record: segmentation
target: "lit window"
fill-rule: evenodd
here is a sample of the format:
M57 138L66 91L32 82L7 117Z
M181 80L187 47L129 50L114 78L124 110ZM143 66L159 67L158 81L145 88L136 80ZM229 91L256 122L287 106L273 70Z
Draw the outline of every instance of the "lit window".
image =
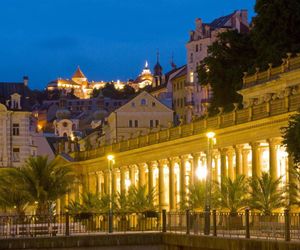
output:
M19 136L20 132L19 134L19 124L15 123L13 123L13 131L12 131L14 136Z
M13 148L13 161L16 162L20 162L20 149L18 148Z
M190 72L190 82L193 83L194 81L194 72Z
M193 53L191 53L190 56L190 63L193 63Z

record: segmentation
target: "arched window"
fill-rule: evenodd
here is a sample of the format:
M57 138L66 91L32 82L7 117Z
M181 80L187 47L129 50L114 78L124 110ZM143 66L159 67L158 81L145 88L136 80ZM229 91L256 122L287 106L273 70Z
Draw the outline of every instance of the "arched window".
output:
M141 99L141 105L146 105L146 99Z

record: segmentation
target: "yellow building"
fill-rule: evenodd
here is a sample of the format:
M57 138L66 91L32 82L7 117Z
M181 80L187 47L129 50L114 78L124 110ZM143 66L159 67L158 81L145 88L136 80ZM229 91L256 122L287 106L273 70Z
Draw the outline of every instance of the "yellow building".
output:
M187 117L186 116L187 114L186 109L189 108L188 104L190 104L186 102L186 81L187 67L185 66L173 77L172 81L173 99L173 108L178 119L185 121ZM192 104L192 103L193 102L189 103Z
M188 185L199 179L205 179L209 170L212 174L212 180L223 181L226 176L233 179L240 174L248 176L260 176L262 172L268 172L275 178L282 176L282 184L288 183L291 179L289 170L293 164L292 159L281 144L282 138L281 128L288 125L289 116L294 114L300 106L300 56L293 58L288 57L280 67L272 68L265 72L258 72L253 75L244 77L244 88L240 92L246 100L254 98L246 108L236 109L228 113L220 113L216 116L196 120L191 123L144 135L104 146L92 151L70 154L78 161L65 163L73 166L81 182L68 197L69 201L78 196L78 192L85 190L101 194L109 192L109 176L107 155L114 154L113 176L112 181L113 189L124 194L130 185L147 185L148 189L155 188L158 198L156 202L160 209L176 210L180 201L185 198L188 191ZM215 131L215 142L212 149L208 151L207 131ZM208 156L212 157L212 166L207 166ZM259 93L270 98L261 98ZM251 97L255 91L259 96Z
M107 120L108 124L105 129L105 142L109 143L121 141L147 134L151 132L157 131L163 129L167 129L173 121L173 110L164 105L153 96L145 91L143 91L134 98L110 114Z

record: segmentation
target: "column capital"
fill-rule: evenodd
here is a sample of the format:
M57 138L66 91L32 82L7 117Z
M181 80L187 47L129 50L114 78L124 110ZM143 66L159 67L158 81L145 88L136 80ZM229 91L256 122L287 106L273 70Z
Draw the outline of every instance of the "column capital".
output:
M96 171L96 175L99 176L103 175L103 171Z
M269 142L269 146L273 146L280 145L282 141L282 139L280 138L270 138L268 139L267 140L268 144Z
M258 142L254 141L256 142L251 142L248 144L252 147L250 148L255 148L256 149L260 146L260 142Z
M201 152L196 152L191 154L193 158L198 157L199 157L201 156Z
M228 148L220 148L218 149L221 155L226 155L228 150Z
M235 151L233 147L228 147L226 153L229 157L232 157L235 152Z
M167 159L169 164L173 166L173 165L179 161L178 158L174 157L170 157Z
M126 171L130 168L127 166L122 166L118 168L120 169L118 170L122 171Z
M242 144L237 144L239 145L235 145L234 148L236 152L240 152L244 149L244 145Z
M128 168L131 169L136 169L136 165L129 165Z

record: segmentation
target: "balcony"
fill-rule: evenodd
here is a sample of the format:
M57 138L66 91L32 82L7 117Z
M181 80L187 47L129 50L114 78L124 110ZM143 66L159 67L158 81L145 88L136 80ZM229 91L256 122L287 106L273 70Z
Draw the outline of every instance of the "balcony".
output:
M192 107L195 105L195 102L192 100L189 101L185 100L185 106Z

